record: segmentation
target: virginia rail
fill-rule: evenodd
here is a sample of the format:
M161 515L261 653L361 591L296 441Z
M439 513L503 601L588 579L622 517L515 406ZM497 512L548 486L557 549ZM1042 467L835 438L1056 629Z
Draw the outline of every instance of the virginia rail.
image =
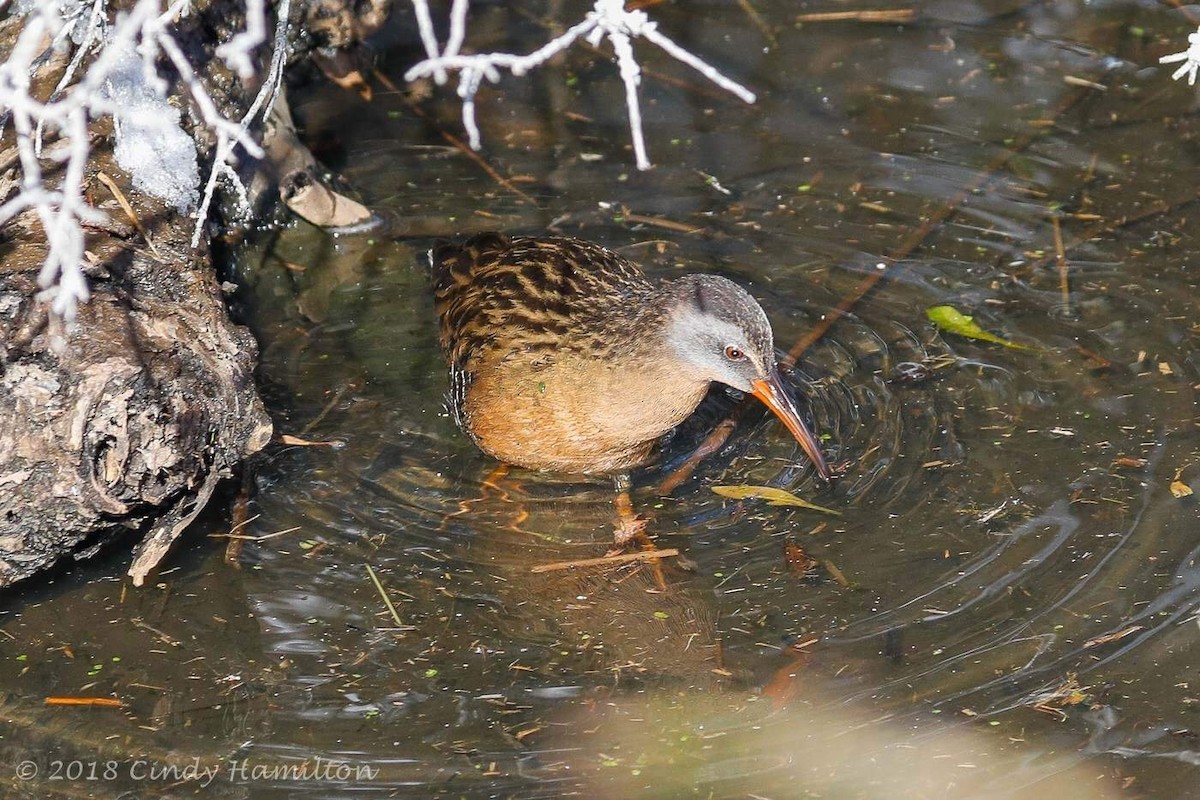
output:
M659 282L649 280L636 264L596 244L569 238L510 237L487 232L458 245L441 242L430 251L441 344L451 366L450 407L459 425L483 451L504 462L538 470L623 474L649 460L657 440L695 411L713 380L757 396L779 417L801 445L823 479L831 478L818 442L804 424L779 377L769 321L759 304L737 284L718 276L694 274Z

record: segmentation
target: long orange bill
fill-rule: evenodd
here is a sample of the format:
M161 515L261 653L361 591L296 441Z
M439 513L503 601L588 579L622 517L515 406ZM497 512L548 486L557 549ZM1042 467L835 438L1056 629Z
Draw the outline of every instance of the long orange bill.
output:
M768 378L752 381L753 394L764 403L778 416L800 444L822 478L827 481L831 480L832 474L824 458L818 441L802 420L791 398L783 386L777 369L773 369Z

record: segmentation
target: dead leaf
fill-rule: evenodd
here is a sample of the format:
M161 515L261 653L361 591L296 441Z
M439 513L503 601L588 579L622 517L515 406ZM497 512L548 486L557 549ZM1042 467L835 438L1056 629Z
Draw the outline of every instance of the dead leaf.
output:
M311 224L321 227L346 227L366 223L371 217L371 211L361 204L344 196L313 180L308 175L305 182L299 182L283 193L284 202L290 210Z
M280 434L279 441L283 444L297 446L310 446L317 447L321 446L334 447L340 447L343 442L335 441L319 441L309 440L288 434Z
M358 67L353 53L345 50L337 50L330 53L315 52L311 57L327 78L340 87L357 93L363 101L368 102L372 101L372 91Z
M788 540L785 544L785 561L790 573L796 577L804 577L810 571L817 566L819 562L808 555L799 544Z
M841 512L820 506L809 502L788 491L774 487L757 485L711 486L712 491L720 496L732 499L748 499L753 498L765 500L769 505L799 507L833 515L840 516Z
M1140 469L1148 465L1148 460L1144 458L1126 457L1119 457L1112 462L1113 467L1121 468Z
M992 343L1017 350L1032 351L1036 349L1029 346L1016 343L1002 338L985 330L975 323L973 317L962 313L950 305L935 305L926 310L927 318L940 329L964 337Z

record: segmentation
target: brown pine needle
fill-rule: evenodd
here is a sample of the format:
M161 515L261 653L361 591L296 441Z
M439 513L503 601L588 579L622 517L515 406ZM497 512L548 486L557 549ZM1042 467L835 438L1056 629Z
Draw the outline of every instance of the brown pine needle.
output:
M738 4L744 12L755 25L772 48L778 46L778 42L770 27L759 12L752 5L749 0L738 0Z
M397 627L403 627L403 623L396 609L379 579L372 567L366 563L366 568L371 579L396 624Z
M795 18L795 22L826 22L849 21L871 23L901 23L913 20L916 16L915 9L896 9L892 10L872 10L829 12L817 12L799 15Z
M143 238L155 258L161 261L161 257L148 233L141 223L139 218L123 192L115 182L103 172L98 172L97 178L112 194L127 216L134 227Z
M83 706L117 708L123 707L123 703L119 699L108 697L62 696L49 696L44 699L44 704L50 706Z
M686 234L698 233L704 231L703 227L689 224L661 217L632 213L624 208L621 215L624 222L649 225Z

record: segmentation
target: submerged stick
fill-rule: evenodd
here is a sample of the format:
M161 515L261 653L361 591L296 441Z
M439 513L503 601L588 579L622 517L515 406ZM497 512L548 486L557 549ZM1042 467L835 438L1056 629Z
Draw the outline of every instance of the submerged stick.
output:
M393 619L398 627L403 627L402 621L395 607L386 592L381 582L370 564L365 564L368 573L374 585L384 602Z
M435 128L440 136L477 165L498 184L524 201L537 207L538 203L535 199L515 186L511 181L500 174L492 165L460 139L442 127L437 121L409 99L400 88L379 70L374 70L374 76L389 91L400 97L411 112Z
M49 696L44 699L44 705L51 706L78 706L120 708L124 705L120 699L101 696Z
M642 551L630 553L623 553L609 556L558 562L553 562L532 567L531 572L537 574L554 571L559 571L579 567L612 565L670 557L679 555L679 550L674 548Z
M1051 218L1056 258L1063 309L1066 314L1070 314L1070 300L1069 267L1063 242L1060 216L1056 213Z
M849 21L867 23L876 23L895 24L913 21L917 15L915 9L908 9L844 11L832 12L815 12L798 15L795 19L796 23L811 22L832 22Z

